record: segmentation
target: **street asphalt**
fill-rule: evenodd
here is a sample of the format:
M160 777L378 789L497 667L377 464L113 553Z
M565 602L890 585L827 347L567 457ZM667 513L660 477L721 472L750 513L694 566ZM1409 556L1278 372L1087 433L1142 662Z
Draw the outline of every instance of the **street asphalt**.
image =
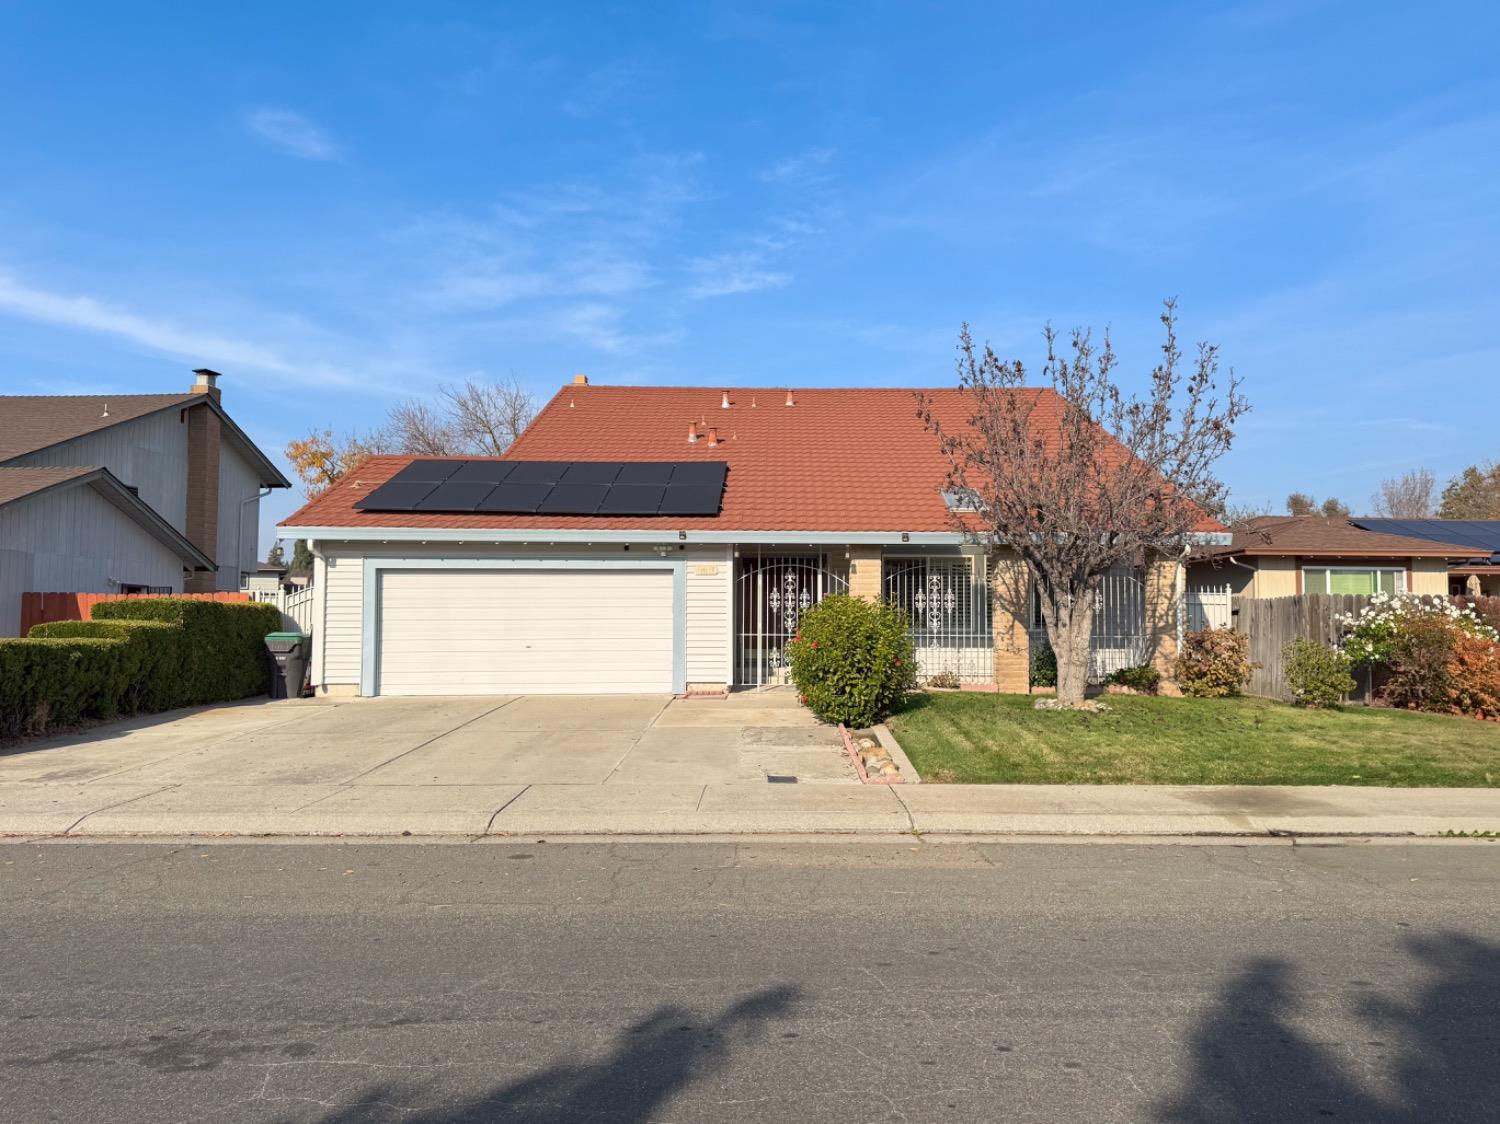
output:
M1500 842L1335 845L915 843L871 842L352 844L13 844L0 847L0 1112L4 1121L325 1122L969 1121L1430 1124L1500 1120Z

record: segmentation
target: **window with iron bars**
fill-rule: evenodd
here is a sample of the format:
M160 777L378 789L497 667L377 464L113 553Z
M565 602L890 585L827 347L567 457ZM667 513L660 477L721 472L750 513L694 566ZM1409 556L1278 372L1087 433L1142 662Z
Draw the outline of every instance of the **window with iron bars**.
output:
M989 588L983 562L970 556L950 557L885 558L883 562L885 598L906 614L921 682L935 686L957 686L965 682L990 682L993 678L993 645Z

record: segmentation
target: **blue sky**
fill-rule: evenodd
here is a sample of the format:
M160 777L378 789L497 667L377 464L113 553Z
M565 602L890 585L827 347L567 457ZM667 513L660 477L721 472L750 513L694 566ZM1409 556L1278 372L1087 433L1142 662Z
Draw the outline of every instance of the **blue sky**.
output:
M223 370L226 406L268 452L313 428L374 426L394 399L468 377L514 376L544 398L577 371L603 382L808 385L933 385L951 382L954 335L964 319L1002 351L1036 361L1042 323L1111 325L1131 377L1150 368L1160 299L1179 297L1184 336L1218 341L1255 406L1223 471L1238 500L1279 502L1294 487L1364 505L1381 477L1424 464L1443 476L1499 453L1500 379L1500 70L1492 60L1500 19L1493 5L1261 2L1228 5L1016 4L0 4L0 392L144 392L185 388L194 365ZM267 503L267 528L297 497Z

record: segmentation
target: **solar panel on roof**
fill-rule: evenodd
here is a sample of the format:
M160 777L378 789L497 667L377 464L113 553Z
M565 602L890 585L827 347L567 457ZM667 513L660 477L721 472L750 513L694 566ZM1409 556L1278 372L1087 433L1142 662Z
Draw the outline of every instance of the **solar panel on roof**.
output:
M546 482L534 483L516 483L508 480L495 488L485 499L477 510L484 513L503 514L531 514L536 512L540 504L553 489L554 485Z
M427 481L399 481L393 480L378 488L362 499L355 502L355 508L361 510L406 511L438 487L438 483Z
M413 461L404 467L391 478L390 483L426 481L437 483L446 480L463 465L463 461L422 459Z
M672 486L687 485L722 486L728 466L723 462L685 462L675 464L670 482Z
M728 468L725 462L563 462L416 459L354 506L361 510L396 512L478 512L490 514L556 514L628 516L677 515L717 515Z
M696 516L717 514L720 506L720 488L710 485L679 485L674 483L666 488L659 514Z
M465 462L449 479L453 481L487 482L497 484L505 480L513 470L515 462L495 460Z
M671 478L675 465L671 462L636 462L621 464L619 473L615 479L614 484L651 485L666 485Z
M659 485L616 484L609 489L597 510L598 515L654 515L658 513L665 488Z
M607 484L580 484L560 483L552 488L550 492L541 502L536 511L541 514L556 514L589 515L595 514L604 498L611 490Z
M565 484L583 484L608 485L615 481L622 467L619 462L575 462L566 468L559 481Z
M570 462L529 462L511 462L514 466L511 473L507 478L507 482L516 483L556 483L560 481L564 472L570 467Z
M462 482L446 481L438 486L435 491L412 505L413 511L467 512L475 510L479 503L496 487L491 482Z

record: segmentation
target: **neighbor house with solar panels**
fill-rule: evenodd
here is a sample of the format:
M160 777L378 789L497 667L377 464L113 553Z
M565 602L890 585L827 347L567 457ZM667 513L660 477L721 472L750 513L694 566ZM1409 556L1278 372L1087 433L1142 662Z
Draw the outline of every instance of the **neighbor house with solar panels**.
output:
M706 693L785 682L787 647L802 612L830 593L892 599L908 613L924 680L1025 691L1041 621L1007 614L990 594L996 567L1016 560L992 555L959 530L944 483L948 464L918 415L915 391L899 389L806 389L597 386L580 377L553 398L502 459L373 456L282 523L280 534L309 541L315 558L312 681L321 693L373 695L605 692ZM1172 559L1145 559L1106 578L1095 628L1096 678L1119 666L1155 662L1168 670L1182 627L1183 566ZM933 410L951 426L969 418L968 396L955 389L928 392ZM1224 529L1205 515L1202 530L1209 540Z
M1357 595L1408 593L1442 596L1495 591L1500 568L1489 569L1500 555L1500 523L1482 524L1441 520L1401 520L1304 515L1259 517L1236 529L1229 543L1201 547L1188 567L1191 590L1224 586L1237 598L1272 598L1314 593Z

